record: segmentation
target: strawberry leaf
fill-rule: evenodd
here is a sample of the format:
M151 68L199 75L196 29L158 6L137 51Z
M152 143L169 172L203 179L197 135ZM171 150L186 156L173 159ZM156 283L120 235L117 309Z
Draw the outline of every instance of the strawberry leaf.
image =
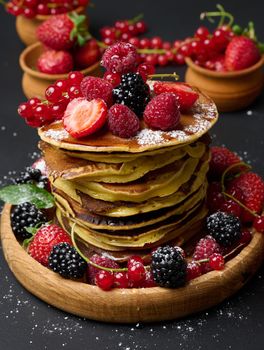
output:
M80 34L78 34L77 37L78 44L79 46L83 46L86 42L86 38L85 38Z
M54 199L52 195L47 191L32 184L22 184L20 185L10 185L0 189L0 200L10 204L17 205L25 202L29 202L35 205L38 209L45 208L50 208L54 206Z

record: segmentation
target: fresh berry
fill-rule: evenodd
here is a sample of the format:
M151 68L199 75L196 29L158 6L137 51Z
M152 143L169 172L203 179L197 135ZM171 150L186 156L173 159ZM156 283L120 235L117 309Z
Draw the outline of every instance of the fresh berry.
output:
M264 216L258 216L260 217L256 217L253 222L253 226L256 231L262 233L264 233Z
M67 278L82 278L84 274L87 267L87 264L83 258L79 254L74 247L70 244L66 242L61 242L63 243L58 243L54 245L50 253L48 260L49 266L54 272L59 273L62 277Z
M70 100L76 99L82 97L83 97L80 87L75 85L71 85L71 87L70 85L67 91L68 97L69 95Z
M73 61L72 57L70 53L66 51L47 50L42 53L39 57L37 61L37 67L39 71L44 73L51 74L62 74L67 73L73 69Z
M18 177L13 181L17 184L35 184L39 187L41 188L45 188L47 186L48 182L48 180L46 176L42 174L40 170L35 168L29 167L27 167L24 171L20 173L19 177Z
M46 46L54 50L66 50L72 48L78 37L79 43L80 39L84 40L87 34L86 27L86 17L83 15L78 15L75 13L71 14L63 14L52 16L48 19L39 25L37 29L37 36L39 40Z
M202 274L201 268L200 264L195 261L191 261L187 266L187 281L189 281L198 277Z
M207 191L207 205L209 209L210 212L212 213L217 211L220 210L225 201L225 198L222 192L222 187L220 182L210 182Z
M224 267L225 263L224 258L221 254L217 253L213 253L209 258L209 263L210 267L214 270L220 270L224 269Z
M233 216L233 215L218 211L218 212L210 215L207 219L207 228L208 232L221 246L225 247L229 247L235 244L240 240L241 236L241 223L238 217Z
M68 74L67 84L68 88L70 86L75 86L79 87L81 83L84 78L84 75L79 71L73 71Z
M18 114L23 118L29 118L33 116L32 106L27 102L23 103L21 103L18 108Z
M176 128L179 123L180 119L180 108L178 100L174 93L162 93L154 97L148 104L145 109L144 114L144 121L150 128L164 130L162 131L172 130Z
M59 88L54 85L50 85L46 90L45 92L45 96L48 101L52 103L54 103L58 101L61 97L62 96L61 91Z
M11 226L13 231L15 235L19 240L23 240L31 237L31 233L27 232L26 228L33 227L37 226L38 224L47 222L47 219L43 213L34 205L30 203L26 202L12 207L11 214Z
M174 288L179 287L184 285L186 281L187 268L187 264L181 253L174 247L164 246L156 249L152 254L151 270L152 272L154 281L160 286L170 288Z
M133 263L128 264L128 276L130 282L131 280L132 284L134 283L138 283L142 282L145 278L146 272L143 263L142 263L138 261L134 261Z
M155 281L154 280L153 276L152 271L148 270L146 272L145 279L140 283L140 287L143 288L149 288L156 287L157 285Z
M101 78L97 77L87 76L82 80L81 85L81 91L84 97L89 101L93 100L94 99L100 99L104 100L107 105L111 107L112 101L112 94L113 86L107 81Z
M242 174L238 177L232 180L227 187L227 192L231 194L236 198L241 201L244 205L252 211L256 213L261 213L264 203L264 182L260 176L252 172ZM247 211L244 208L241 216L242 222L249 222L253 221L254 217ZM237 193L241 192L243 194L243 198L238 198Z
M241 162L241 159L234 153L227 148L225 147L221 147L213 146L215 147L211 147L211 159L209 165L209 176L214 179L220 179L225 170L232 165Z
M107 106L105 102L101 99L96 99L88 101L84 98L80 97L72 100L68 105L66 110L64 114L63 121L64 128L69 132L72 137L79 138L92 134L99 130L105 123L107 118Z
M173 93L177 96L181 111L184 111L190 109L196 101L198 99L199 95L196 91L191 88L191 86L185 83L173 82L155 82L154 85L154 91L156 95L167 92L172 93Z
M49 256L51 252L53 247L58 244L63 242L71 244L71 240L68 234L60 227L54 224L49 225L44 225L37 231L29 245L28 250L29 254L37 261L43 265L48 266L49 261Z
M105 291L111 290L114 285L114 277L113 273L103 270L100 271L100 273L99 271L95 277L95 282L97 286Z
M136 135L140 128L140 123L138 118L133 111L128 108L127 106L120 104L115 104L109 109L108 114L108 125L109 129L113 134L122 138L128 138L132 137Z
M136 73L126 73L128 74L123 74L121 78L121 83L117 87L113 89L113 98L116 104L123 104L129 107L133 111L135 112L138 117L142 115L146 105L150 98L149 86L145 83L140 74Z
M197 261L205 259L208 259L212 254L221 252L221 250L220 246L212 236L207 235L207 236L201 239L200 239L195 248L193 256L193 260ZM201 263L201 265L200 265L202 273L205 273L211 271L211 267L210 267L209 263Z
M210 34L209 30L207 30L209 29L203 26L202 26L198 28L195 33L195 37L201 39L206 39Z
M232 214L232 215L237 217L240 218L242 213L242 208L238 203L231 199L225 199L219 209L221 211L228 214Z
M250 242L252 238L252 234L249 230L245 229L243 231L242 229L241 236L239 243L242 244L246 244L246 245L250 243L248 242Z
M247 37L243 36L237 36L239 37L234 37L228 45L225 54L225 65L228 71L235 71L245 69L253 65L258 62L261 56L258 48L253 40Z
M90 259L92 263L94 263L102 267L110 268L112 269L116 269L120 267L116 262L109 258L97 254L93 254ZM100 269L95 267L90 264L88 264L87 275L88 282L91 284L95 284L95 277L97 273L101 271Z
M138 55L135 47L128 43L118 42L107 48L102 58L102 65L109 71L122 74L127 73L135 69L138 61Z
M121 78L119 74L118 73L106 72L105 73L103 78L107 81L114 87L118 86L121 82Z
M150 74L151 75L155 73L155 67L152 65L147 63L143 63L141 64L137 67L137 71L142 77L145 82Z
M90 39L84 46L80 47L77 48L73 55L75 64L79 69L83 69L88 67L94 64L99 60L100 56L100 51L99 47L97 43L94 39Z
M129 288L130 286L129 278L128 277L128 273L126 272L116 272L114 275L114 286L118 288Z

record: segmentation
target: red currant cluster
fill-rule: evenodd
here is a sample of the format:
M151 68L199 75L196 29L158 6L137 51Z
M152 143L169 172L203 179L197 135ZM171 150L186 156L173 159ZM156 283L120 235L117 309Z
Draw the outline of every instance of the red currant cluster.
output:
M141 19L141 15L129 20L119 20L114 23L114 26L105 26L100 29L100 33L103 43L107 45L108 46L110 46L117 41L122 41L126 42L132 39L133 38L137 38L137 36L146 32L147 28L145 22Z
M63 80L57 80L54 84L49 86L46 90L45 95L47 100L41 100L38 98L34 97L30 99L26 102L20 104L18 108L18 112L21 117L24 118L27 124L32 127L40 127L44 125L48 124L56 120L62 119L65 110L68 104L72 99L77 98L82 96L80 89L80 84L84 76L81 72L76 71L69 73L68 78Z
M5 4L7 12L15 16L22 15L28 18L33 18L37 15L55 15L65 13L73 10L80 6L87 6L89 0L21 0L23 1L17 0L12 0Z

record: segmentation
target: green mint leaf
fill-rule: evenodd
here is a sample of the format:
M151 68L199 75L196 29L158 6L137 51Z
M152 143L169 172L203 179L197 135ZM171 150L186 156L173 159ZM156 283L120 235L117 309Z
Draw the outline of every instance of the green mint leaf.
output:
M50 208L54 206L54 199L52 195L47 191L32 184L23 184L19 185L11 185L4 187L0 190L0 200L10 204L17 205L25 202L29 202L35 205L38 209L45 208Z

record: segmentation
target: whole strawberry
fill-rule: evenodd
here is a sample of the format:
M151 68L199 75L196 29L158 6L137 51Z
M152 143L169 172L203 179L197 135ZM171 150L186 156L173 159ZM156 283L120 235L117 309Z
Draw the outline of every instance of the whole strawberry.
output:
M259 60L261 56L260 51L253 40L247 37L243 36L239 36L232 39L232 41L228 45L225 54L225 66L228 71L235 71L244 69L249 67L255 64Z
M37 67L39 71L48 74L62 74L70 72L73 68L73 61L72 57L70 53L66 51L61 51L49 50L47 51L46 51L40 55L37 61Z
M243 197L242 202L245 206L256 213L260 214L263 209L264 201L264 182L262 178L258 175L252 172L244 173L239 176L239 177L232 180L228 186L227 191L229 193L236 197L236 193L241 192L243 193ZM247 211L243 210L242 216L241 218L242 222L249 222L253 221L254 217Z
M53 247L57 244L63 242L67 243L72 244L71 240L68 234L60 227L54 224L46 225L41 227L36 233L33 237L33 239L30 243L28 247L28 251L31 256L37 261L43 265L48 267L48 259Z
M42 23L37 29L36 33L39 40L46 46L55 50L66 50L72 48L77 41L80 46L84 45L88 38L90 37L87 31L86 16L74 13L68 14L55 15L50 18Z
M83 69L88 67L92 65L99 60L100 56L100 50L98 45L95 39L90 39L84 46L80 47L79 46L73 54L75 64L79 69Z
M224 171L229 167L237 163L241 162L241 159L234 153L227 148L225 147L212 146L214 147L211 147L211 157L209 169L209 174L210 178L216 179L220 179Z

